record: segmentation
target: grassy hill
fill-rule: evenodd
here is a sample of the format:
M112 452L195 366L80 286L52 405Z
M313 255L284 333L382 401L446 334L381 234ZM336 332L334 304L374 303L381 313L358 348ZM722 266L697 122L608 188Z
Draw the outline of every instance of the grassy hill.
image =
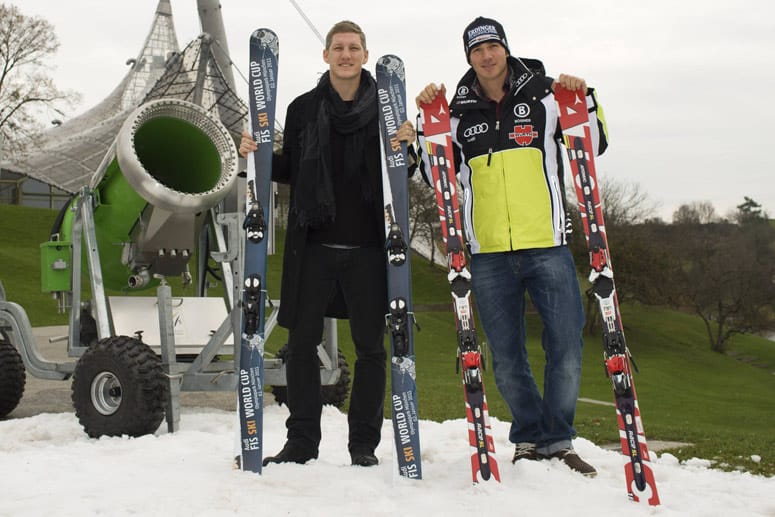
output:
M716 468L739 469L770 476L775 474L775 405L775 343L753 336L737 336L731 343L732 354L722 355L710 351L702 322L696 317L656 307L626 305L621 309L629 346L641 371L635 378L647 439L688 442L694 445L670 452L682 459L699 457L715 460ZM65 315L56 315L55 301L40 292L38 245L47 239L55 213L49 210L0 205L0 276L9 300L19 303L27 310L34 325L61 325L67 322ZM455 371L455 336L452 313L448 311L418 312L417 318L422 330L415 333L418 380L418 400L422 419L440 420L463 418L464 411L460 377ZM450 300L444 271L417 257L412 257L414 303L423 306L445 306ZM601 444L618 442L614 407L579 401L576 424L579 435ZM612 401L610 382L603 373L600 336L585 336L584 362L580 397L606 402ZM528 315L528 345L538 383L542 383L543 364L540 344L541 324L536 316ZM491 414L502 420L510 420L506 406L498 394L491 372L485 372ZM271 297L279 297L280 256L276 255L269 260L269 291ZM347 322L338 321L340 347L351 366L354 357ZM278 329L270 336L268 350L275 350L284 343L287 335L283 329ZM502 458L509 458L511 451L498 451ZM751 455L761 456L760 462L753 461Z

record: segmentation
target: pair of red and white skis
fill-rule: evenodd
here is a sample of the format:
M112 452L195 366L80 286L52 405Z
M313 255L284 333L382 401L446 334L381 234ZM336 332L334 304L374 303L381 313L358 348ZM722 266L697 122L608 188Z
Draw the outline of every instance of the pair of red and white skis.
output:
M584 95L558 87L555 93L563 135L590 253L590 280L601 310L603 325L604 357L607 375L612 380L622 449L626 461L624 468L628 495L633 501L659 505L659 499L636 395L629 352L626 346L615 288L596 176L589 115ZM500 480L494 449L481 374L482 362L473 324L473 312L470 300L470 274L467 270L456 188L456 175L453 158L448 105L443 96L437 96L433 103L422 106L423 127L426 149L430 163L449 266L449 275L458 334L458 359L463 369L473 477L475 482L492 478Z

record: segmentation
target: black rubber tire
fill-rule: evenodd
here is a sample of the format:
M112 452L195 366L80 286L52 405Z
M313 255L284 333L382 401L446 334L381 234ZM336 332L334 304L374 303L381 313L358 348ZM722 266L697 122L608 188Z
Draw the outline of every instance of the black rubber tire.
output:
M26 374L21 356L8 337L4 332L0 331L0 418L3 418L12 412L18 405L24 392L26 381Z
M342 410L349 394L351 373L345 357L340 350L338 352L338 366L340 370L340 377L336 384L326 386L322 386L322 399L324 405L332 405ZM271 389L276 401L280 405L287 404L287 386L272 386ZM287 353L287 345L285 345L277 352L276 357L282 359L284 363Z
M89 348L79 360L75 368L72 385L72 400L77 418L89 437L129 435L134 437L155 433L165 415L165 403L168 385L162 369L160 358L145 344L137 339L126 336L116 336L101 340Z

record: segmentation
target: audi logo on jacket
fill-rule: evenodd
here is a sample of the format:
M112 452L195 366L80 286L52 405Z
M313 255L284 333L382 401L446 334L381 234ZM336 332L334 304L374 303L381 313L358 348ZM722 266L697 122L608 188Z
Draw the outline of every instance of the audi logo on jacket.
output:
M458 179L464 189L463 206L466 237L472 253L482 253L553 247L566 244L566 215L561 138L557 108L551 89L552 79L545 76L543 64L538 60L508 57L510 72L508 91L499 104L480 95L474 71L470 69L459 82L450 105L452 138ZM589 88L586 97L597 153L601 154L607 148L607 130L604 117L593 89ZM418 116L418 133L420 137L420 169L430 184L430 172L422 134L422 120Z

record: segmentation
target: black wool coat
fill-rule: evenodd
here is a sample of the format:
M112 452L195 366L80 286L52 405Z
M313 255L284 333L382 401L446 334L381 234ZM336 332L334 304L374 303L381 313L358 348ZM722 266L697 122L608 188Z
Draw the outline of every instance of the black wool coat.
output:
M294 207L294 197L296 186L313 172L302 168L302 158L308 147L309 138L317 132L316 119L319 105L322 100L316 88L295 99L288 107L285 124L282 154L274 154L272 180L290 185L290 206ZM277 321L284 328L293 328L298 321L297 310L303 259L307 242L307 228L300 225L292 207L289 212L283 261L280 307ZM373 216L378 228L384 228L382 211L383 203L381 184L381 160L378 122L376 118L367 128L366 161L366 172L374 183L376 195ZM348 317L346 304L340 291L329 305L326 316L343 319ZM375 282L385 276L374 273Z

